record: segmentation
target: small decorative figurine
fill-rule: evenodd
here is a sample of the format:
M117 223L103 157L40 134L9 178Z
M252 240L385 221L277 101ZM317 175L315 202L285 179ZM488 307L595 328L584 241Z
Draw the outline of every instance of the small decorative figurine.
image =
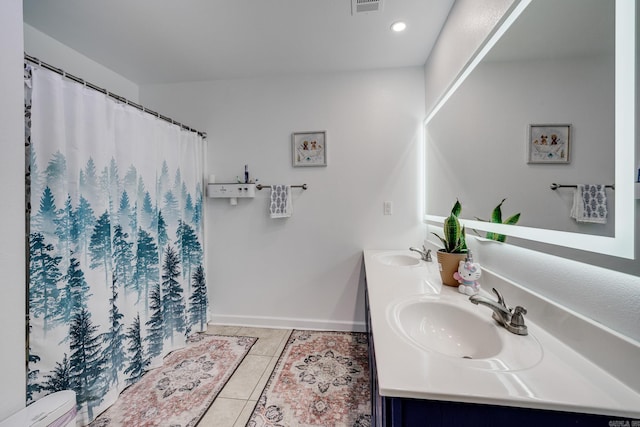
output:
M473 262L473 258L470 250L465 260L459 262L458 270L453 274L454 278L461 284L457 287L459 292L468 295L474 295L478 293L480 289L480 285L477 281L481 275L481 269L479 264Z

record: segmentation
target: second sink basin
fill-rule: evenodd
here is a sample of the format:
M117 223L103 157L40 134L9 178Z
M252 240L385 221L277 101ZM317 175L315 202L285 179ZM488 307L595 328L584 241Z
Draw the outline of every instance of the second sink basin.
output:
M376 256L375 259L381 263L385 265L394 266L416 266L421 263L421 259L415 256L400 252L396 253L383 253Z
M460 295L455 298L447 299L418 296L391 304L388 318L392 326L402 338L421 350L438 353L449 358L456 359L468 366L500 371L523 369L530 367L538 363L542 357L542 350L537 340L532 336L519 336L511 333L499 325L492 319L490 310L482 310L468 302L465 296Z

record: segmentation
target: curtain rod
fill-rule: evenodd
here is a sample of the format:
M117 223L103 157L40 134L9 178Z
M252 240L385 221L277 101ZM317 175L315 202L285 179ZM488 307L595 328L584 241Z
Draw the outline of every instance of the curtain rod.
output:
M25 52L24 57L25 61L28 61L49 70L59 74L64 77L86 86L94 90L102 93L118 101L131 106L165 121L178 126L182 129L196 133L206 139L208 133L199 131L174 120L155 111L149 109L140 104L136 103L89 82L88 82L83 79L68 73L61 69L44 62L37 58L29 55Z

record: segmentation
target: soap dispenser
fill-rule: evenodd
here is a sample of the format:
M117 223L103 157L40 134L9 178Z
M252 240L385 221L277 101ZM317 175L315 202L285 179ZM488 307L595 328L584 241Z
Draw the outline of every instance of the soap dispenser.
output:
M454 273L454 277L460 284L458 287L458 291L463 294L471 296L477 294L480 289L480 285L477 281L481 275L481 269L480 264L474 263L471 251L469 250L465 259L460 261L457 272Z

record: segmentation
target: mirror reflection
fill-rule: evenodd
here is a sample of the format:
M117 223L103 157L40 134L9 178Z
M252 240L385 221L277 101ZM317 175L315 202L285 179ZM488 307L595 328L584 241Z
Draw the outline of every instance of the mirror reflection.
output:
M615 179L615 2L596 0L533 0L515 22L426 127L426 173L428 214L446 216L457 197L462 202L462 218L490 220L493 209L506 197L502 209L503 219L520 212L519 226L614 237L615 190L610 188L603 191L597 203L606 203L606 221L584 222L571 217L572 209L583 201L579 194L576 199L574 187L549 189L553 183L564 185L591 184L614 185ZM553 154L553 161L543 161L545 152ZM538 154L532 160L531 150Z

